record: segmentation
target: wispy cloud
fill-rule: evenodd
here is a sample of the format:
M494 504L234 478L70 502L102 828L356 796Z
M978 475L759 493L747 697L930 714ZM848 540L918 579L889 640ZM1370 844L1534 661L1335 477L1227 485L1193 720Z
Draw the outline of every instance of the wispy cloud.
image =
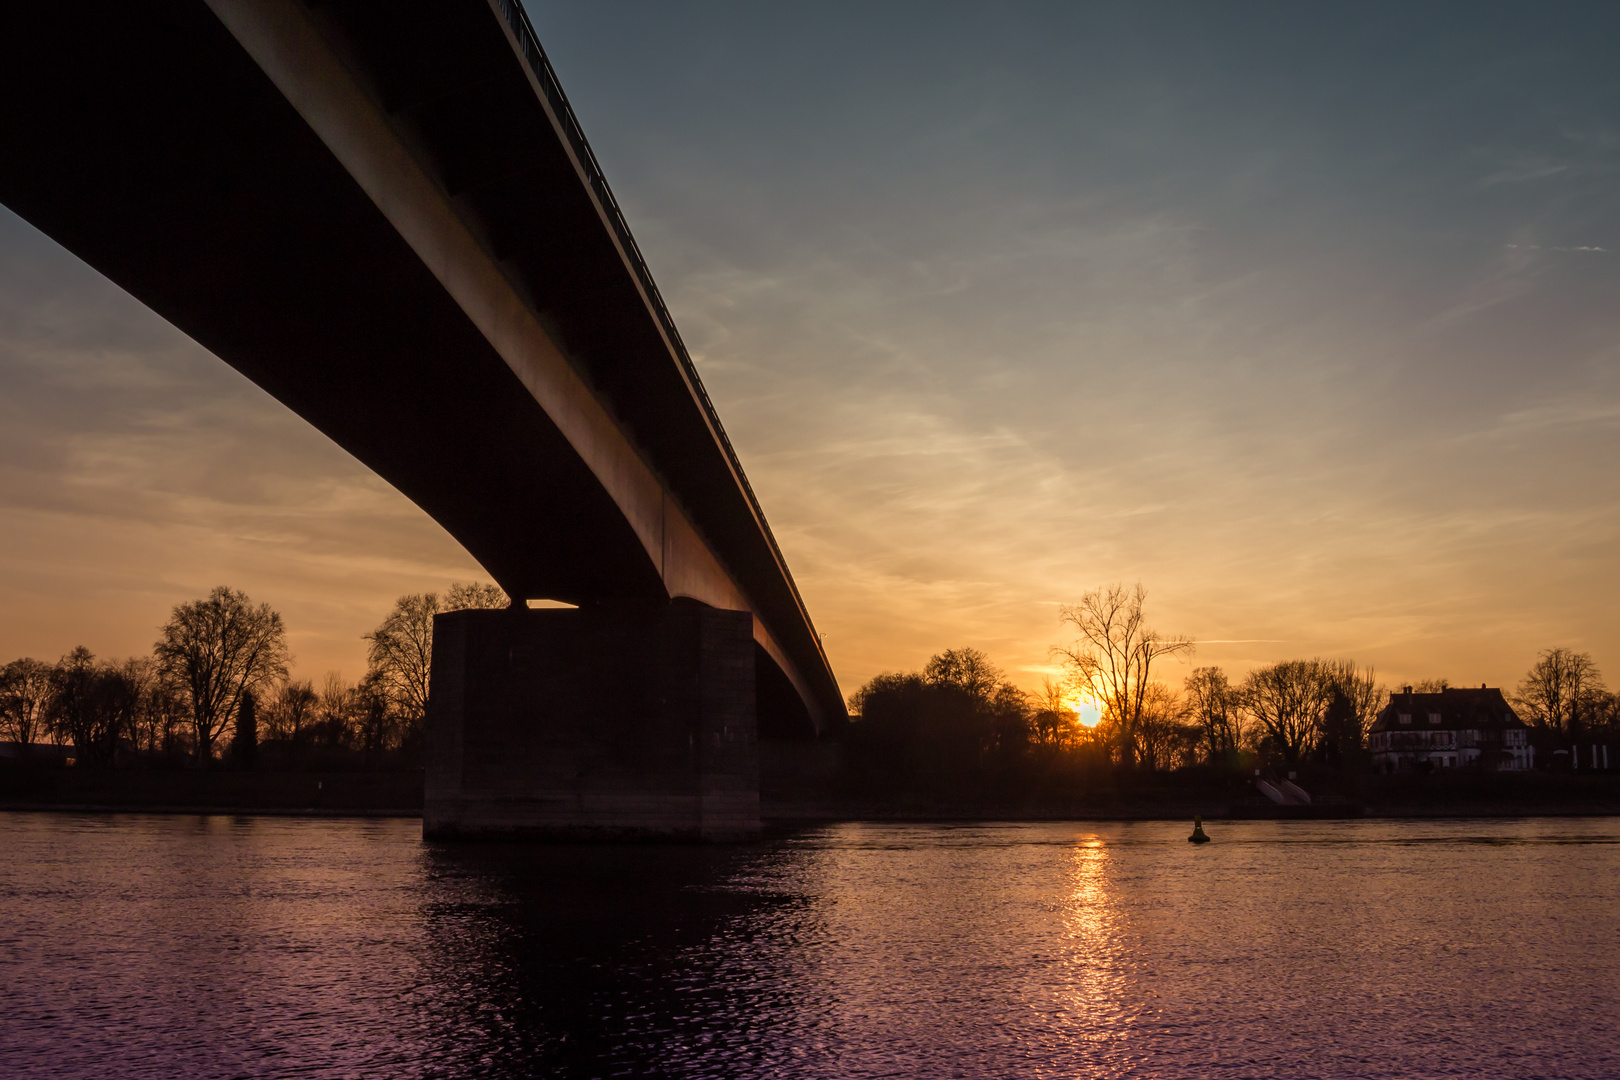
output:
M1523 163L1495 171L1481 178L1478 183L1480 187L1491 187L1503 184L1515 184L1544 179L1560 175L1569 171L1570 165L1562 163Z
M1263 13L1186 4L1170 22L1064 4L1033 8L1014 21L972 6L941 6L924 24L879 5L852 36L836 11L645 6L629 21L611 7L562 0L533 13L793 567L847 690L880 669L915 669L939 648L972 643L1033 683L1064 633L1052 601L1113 581L1146 583L1153 626L1199 639L1199 661L1241 670L1291 654L1350 656L1397 676L1510 680L1548 639L1618 654L1620 425L1614 259L1620 115L1590 45L1531 19L1518 39L1482 22L1441 32L1417 19L1370 83L1309 5ZM308 665L354 667L364 633L394 594L474 573L464 553L410 505L224 367L27 229L4 217L0 246L0 555L0 651L65 649L81 626L105 625L113 652L145 643L165 603L224 579L283 605Z

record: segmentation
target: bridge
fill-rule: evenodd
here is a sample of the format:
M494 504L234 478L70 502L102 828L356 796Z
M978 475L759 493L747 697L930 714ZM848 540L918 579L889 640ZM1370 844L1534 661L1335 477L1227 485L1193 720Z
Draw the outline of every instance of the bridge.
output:
M465 547L515 601L511 611L455 613L438 618L428 733L428 833L742 835L758 829L757 736L811 738L843 722L845 710L826 656L759 504L559 83L517 0L445 0L403 7L380 0L152 0L88 3L15 0L0 17L0 201L281 401L420 506ZM575 609L530 609L532 600L564 601Z

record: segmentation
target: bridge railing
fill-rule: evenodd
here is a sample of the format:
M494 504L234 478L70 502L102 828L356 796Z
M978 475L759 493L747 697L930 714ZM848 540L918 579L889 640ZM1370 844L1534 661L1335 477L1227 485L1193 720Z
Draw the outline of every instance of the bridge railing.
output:
M739 481L774 557L783 569L785 579L807 621L809 616L761 507L676 326L574 112L520 0L494 0L521 46L524 56L555 113L619 239L686 376Z

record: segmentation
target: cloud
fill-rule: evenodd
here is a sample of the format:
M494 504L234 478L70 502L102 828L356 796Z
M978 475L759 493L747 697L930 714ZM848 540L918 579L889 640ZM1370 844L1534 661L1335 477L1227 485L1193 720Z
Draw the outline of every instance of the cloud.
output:
M1503 184L1518 184L1552 177L1568 172L1570 168L1569 164L1535 163L1526 163L1505 168L1489 174L1478 181L1479 187L1490 187Z
M974 643L1019 677L1036 681L1062 632L1051 601L1112 581L1145 582L1154 626L1200 639L1198 661L1242 669L1291 655L1348 655L1398 675L1510 681L1549 639L1618 651L1620 498L1614 261L1552 254L1606 255L1617 221L1614 97L1587 47L1537 23L1507 36L1491 22L1403 21L1402 50L1364 50L1305 8L1262 16L1188 7L1169 22L1100 9L1032 9L1015 20L949 8L922 26L899 14L872 14L854 36L836 13L646 7L631 21L601 5L555 3L533 13L775 529L847 691L879 670L914 669L940 648ZM0 649L59 653L93 631L98 652L143 648L166 606L224 579L282 605L313 670L358 664L360 640L394 596L476 573L468 557L412 506L243 380L13 218L0 217L0 576Z

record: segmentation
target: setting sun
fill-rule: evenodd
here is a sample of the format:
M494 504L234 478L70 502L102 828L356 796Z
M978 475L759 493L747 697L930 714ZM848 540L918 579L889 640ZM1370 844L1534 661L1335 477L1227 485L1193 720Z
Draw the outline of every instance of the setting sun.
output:
M1101 710L1098 704L1089 698L1072 695L1064 698L1063 703L1064 707L1074 713L1080 726L1089 729L1097 727L1101 721Z

